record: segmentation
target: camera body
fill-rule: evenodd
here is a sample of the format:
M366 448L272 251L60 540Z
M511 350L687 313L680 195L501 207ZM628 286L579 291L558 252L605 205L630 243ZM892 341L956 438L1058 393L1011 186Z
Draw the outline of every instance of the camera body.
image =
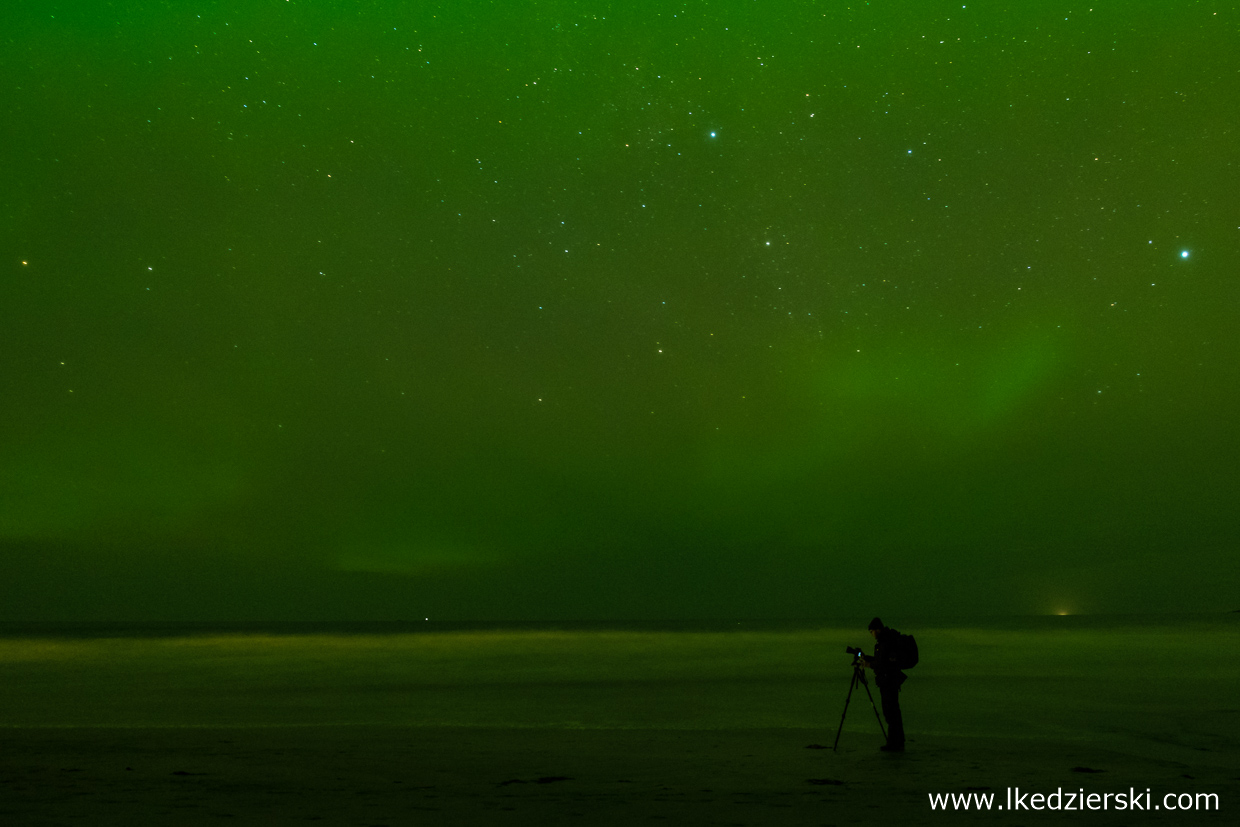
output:
M845 649L846 652L854 657L854 660L857 660L863 657L864 655L863 651L859 648L850 646L846 646Z

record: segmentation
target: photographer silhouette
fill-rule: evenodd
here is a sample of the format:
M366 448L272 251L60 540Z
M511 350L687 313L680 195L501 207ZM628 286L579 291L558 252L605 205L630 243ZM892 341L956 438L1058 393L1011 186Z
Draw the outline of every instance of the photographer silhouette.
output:
M875 617L870 623L868 628L875 641L874 655L870 658L861 653L859 659L864 667L872 669L880 692L882 711L887 723L887 742L880 749L886 752L903 752L905 747L905 737L899 698L901 686L907 677L902 670L916 665L918 658L916 643L911 635L901 635L897 630L886 627L879 617Z

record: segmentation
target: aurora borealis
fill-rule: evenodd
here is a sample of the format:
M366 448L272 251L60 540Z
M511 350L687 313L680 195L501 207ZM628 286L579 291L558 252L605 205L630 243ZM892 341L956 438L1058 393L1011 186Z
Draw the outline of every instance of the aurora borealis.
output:
M48 4L4 10L0 340L0 618L32 618L679 618L1231 610L1237 601L1240 192L1235 153L1240 110L1236 9L1217 4L730 3L280 3Z

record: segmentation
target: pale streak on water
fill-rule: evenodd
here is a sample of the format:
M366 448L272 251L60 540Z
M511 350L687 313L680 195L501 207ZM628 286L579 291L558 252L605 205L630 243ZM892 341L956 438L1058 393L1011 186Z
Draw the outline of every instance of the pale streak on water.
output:
M361 725L544 728L689 729L793 728L831 732L837 724L851 672L843 647L871 643L863 628L731 621L713 624L220 624L0 625L0 727L289 727ZM1240 615L1134 618L1013 618L975 622L898 624L917 635L923 661L911 671L901 700L912 733L1101 742L1143 753L1185 750L1235 756L1240 740ZM854 694L847 729L875 729L867 698Z

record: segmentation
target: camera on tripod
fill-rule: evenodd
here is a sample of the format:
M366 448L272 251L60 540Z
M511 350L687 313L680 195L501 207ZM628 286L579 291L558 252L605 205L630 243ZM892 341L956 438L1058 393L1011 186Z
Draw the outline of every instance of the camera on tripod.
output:
M865 677L865 655L859 647L846 646L844 651L854 657L850 663L853 668L853 673L840 722L832 750L837 750L845 719L853 690L857 684L861 684L865 690L885 739L887 734Z

